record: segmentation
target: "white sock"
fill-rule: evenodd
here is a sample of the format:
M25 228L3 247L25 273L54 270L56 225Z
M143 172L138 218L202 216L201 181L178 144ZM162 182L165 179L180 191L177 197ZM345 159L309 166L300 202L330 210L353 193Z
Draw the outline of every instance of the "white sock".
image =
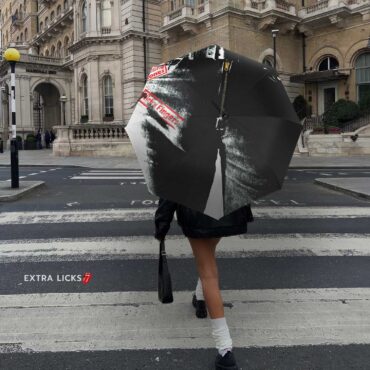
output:
M202 285L200 278L198 278L196 289L195 293L197 300L204 300L203 290Z
M223 318L211 319L212 331L212 335L215 341L216 347L218 351L221 356L224 356L227 352L232 350L232 340L230 336L228 325L227 325L225 317L221 317Z

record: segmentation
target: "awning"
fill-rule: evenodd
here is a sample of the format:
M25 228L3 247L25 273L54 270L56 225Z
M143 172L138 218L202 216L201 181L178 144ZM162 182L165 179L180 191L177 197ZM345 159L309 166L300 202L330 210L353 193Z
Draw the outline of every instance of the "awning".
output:
M323 82L333 80L337 80L341 79L346 78L349 76L350 72L348 71L340 71L336 69L331 70L307 72L290 76L290 82L300 83L304 82L308 83L313 82Z

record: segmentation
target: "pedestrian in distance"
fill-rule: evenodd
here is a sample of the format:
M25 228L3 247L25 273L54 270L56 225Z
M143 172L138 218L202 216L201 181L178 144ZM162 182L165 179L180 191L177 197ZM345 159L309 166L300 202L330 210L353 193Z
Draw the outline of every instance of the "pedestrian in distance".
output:
M45 133L45 145L47 149L50 148L50 142L51 138L50 134L48 130L46 130Z
M51 128L50 133L50 141L52 144L55 139L55 135L53 130Z
M41 130L39 129L36 135L36 145L37 149L42 149L42 141Z
M242 207L229 214L217 220L209 216L171 201L160 198L155 215L155 238L160 241L164 240L169 230L175 211L177 216L177 221L184 234L188 239L194 255L197 269L199 275L195 291L192 298L192 303L195 309L195 313L198 318L207 318L207 309L210 316L213 338L218 352L215 362L215 370L237 370L238 368L232 349L232 341L224 313L224 307L219 285L219 278L215 252L217 245L222 237L243 234L247 233L247 223L254 220L250 205Z

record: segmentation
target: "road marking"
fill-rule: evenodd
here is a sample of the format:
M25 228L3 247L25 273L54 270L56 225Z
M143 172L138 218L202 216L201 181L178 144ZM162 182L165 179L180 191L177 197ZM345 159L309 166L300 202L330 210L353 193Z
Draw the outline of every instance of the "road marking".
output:
M157 258L158 241L152 236L137 236L133 237L98 237L28 240L0 240L0 262L47 261L67 261L79 259L87 260L114 259L121 257L128 259L138 259ZM263 235L247 234L243 236L235 236L222 239L217 247L217 257L222 258L271 257L318 256L370 256L370 234L332 234L328 233L315 236L308 234L289 234L284 236L272 234ZM174 258L194 258L188 240L182 236L167 235L166 239L167 249L167 256Z
M136 170L97 170L85 171L70 178L73 180L116 180L114 179L123 180L145 180L143 173L140 169Z
M152 207L144 208L103 209L52 211L41 211L33 212L29 211L19 212L4 212L0 213L0 225L7 225L14 224L18 225L25 224L50 223L106 222L119 221L152 221L156 208ZM255 218L270 219L326 219L370 217L370 207L253 207L252 211Z
M121 179L132 180L136 179L139 180L143 180L144 178L144 176L136 176L138 177L132 176L75 176L70 179L75 180L112 180L116 179L123 180Z
M320 175L328 176L332 176L333 174L324 173L320 173Z
M157 291L140 292L68 293L51 293L4 295L0 296L0 318L2 325L0 336L0 343L8 343L5 347L0 346L1 352L81 351L114 350L127 349L214 348L214 342L210 334L210 320L200 320L195 317L191 301L192 291L174 291L174 302L169 305L162 305L158 300ZM370 344L370 320L368 314L370 310L370 288L353 288L325 289L229 290L222 291L226 313L234 347L256 347L342 344Z

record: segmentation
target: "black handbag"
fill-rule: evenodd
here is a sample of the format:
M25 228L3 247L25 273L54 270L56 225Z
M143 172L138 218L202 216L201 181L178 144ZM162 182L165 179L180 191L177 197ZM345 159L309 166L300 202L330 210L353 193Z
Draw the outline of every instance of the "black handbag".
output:
M165 245L164 240L160 241L159 257L158 280L158 297L161 303L172 303L173 299L171 279L168 267L165 249Z

